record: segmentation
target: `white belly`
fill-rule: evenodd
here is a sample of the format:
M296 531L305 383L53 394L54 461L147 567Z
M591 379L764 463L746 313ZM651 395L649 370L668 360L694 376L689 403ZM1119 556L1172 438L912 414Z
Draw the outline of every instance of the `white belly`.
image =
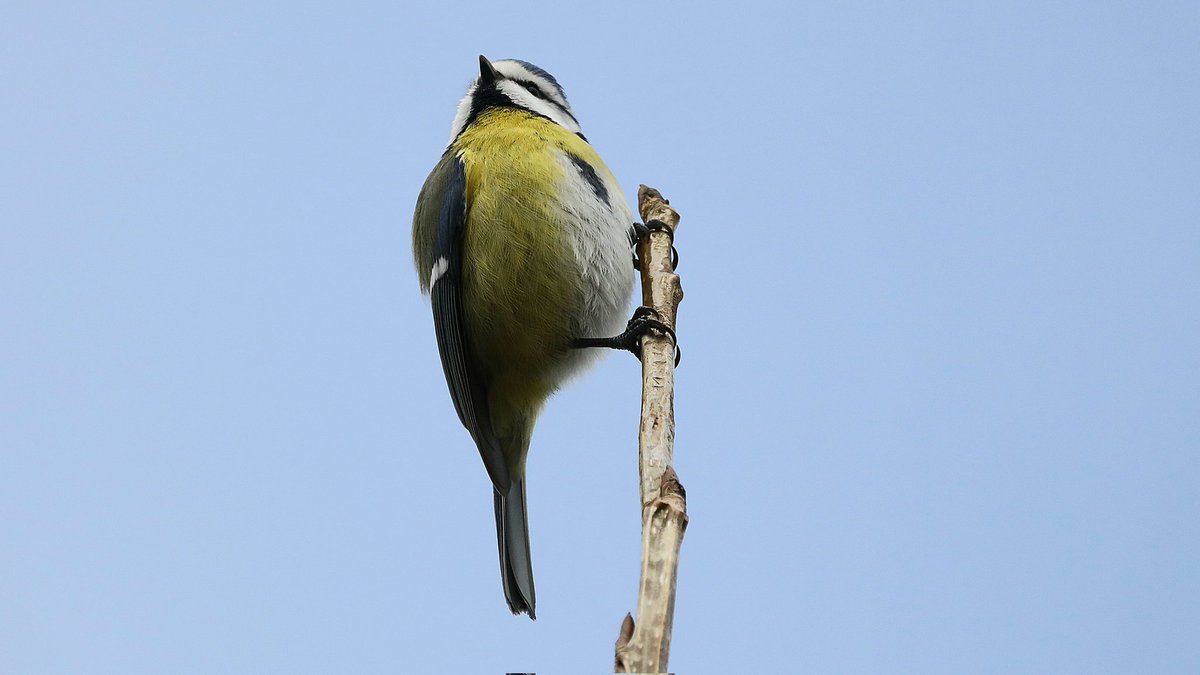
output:
M559 202L565 211L565 234L580 270L585 292L580 310L575 319L576 337L611 337L623 331L629 316L629 303L634 283L634 273L629 235L634 219L620 187L613 181L602 179L606 201L581 173L570 158L564 154L558 158L566 174ZM605 350L595 348L578 350L565 362L562 377L569 377L582 371Z

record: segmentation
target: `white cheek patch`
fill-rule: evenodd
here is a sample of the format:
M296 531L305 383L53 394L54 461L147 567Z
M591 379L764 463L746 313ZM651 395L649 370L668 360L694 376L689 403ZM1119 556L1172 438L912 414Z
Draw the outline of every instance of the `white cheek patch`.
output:
M572 133L579 133L581 130L578 123L557 106L532 94L522 86L512 81L502 81L497 84L500 91L513 101L516 105L547 117Z
M449 266L448 260L444 257L439 257L432 268L429 286L431 290L436 283L446 272Z

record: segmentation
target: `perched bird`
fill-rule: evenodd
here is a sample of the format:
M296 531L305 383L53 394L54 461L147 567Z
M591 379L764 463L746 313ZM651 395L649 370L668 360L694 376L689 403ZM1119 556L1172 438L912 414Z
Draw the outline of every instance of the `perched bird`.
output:
M583 134L558 81L543 69L518 59L490 62L480 55L479 74L458 106L448 147L420 190L413 221L414 258L422 291L430 294L441 362L458 416L476 443L492 483L503 589L510 611L535 617L535 596L527 522L525 464L534 425L545 400L569 378L587 367L595 352L582 347L634 348L629 339L637 318L619 337L603 339L622 330L634 281L631 244L633 217L619 184Z

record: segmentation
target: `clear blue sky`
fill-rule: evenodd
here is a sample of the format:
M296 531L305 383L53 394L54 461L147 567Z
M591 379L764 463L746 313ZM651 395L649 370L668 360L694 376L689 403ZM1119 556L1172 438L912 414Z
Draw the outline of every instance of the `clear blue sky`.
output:
M692 522L683 549L672 665L677 673L1198 673L1200 666L1200 16L1196 3L781 4L435 3L51 3L6 1L0 15L0 673L392 673L607 672L621 616L634 608L639 544L636 476L637 365L617 354L550 403L536 432L528 471L539 621L510 617L501 596L489 481L445 391L427 305L410 265L410 217L417 191L445 145L455 104L476 71L476 56L527 58L557 75L587 133L632 197L640 181L659 187L681 211L683 365L679 371L677 467L688 490Z

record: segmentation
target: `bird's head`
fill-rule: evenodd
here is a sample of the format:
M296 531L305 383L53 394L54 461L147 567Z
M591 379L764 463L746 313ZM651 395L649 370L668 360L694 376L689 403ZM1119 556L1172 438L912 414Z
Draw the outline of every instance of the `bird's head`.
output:
M543 69L525 61L509 59L492 62L482 55L478 58L480 74L470 86L460 103L454 120L451 137L451 142L486 109L497 107L510 107L519 108L547 118L571 132L582 136L580 125L574 116L563 90L555 78Z

